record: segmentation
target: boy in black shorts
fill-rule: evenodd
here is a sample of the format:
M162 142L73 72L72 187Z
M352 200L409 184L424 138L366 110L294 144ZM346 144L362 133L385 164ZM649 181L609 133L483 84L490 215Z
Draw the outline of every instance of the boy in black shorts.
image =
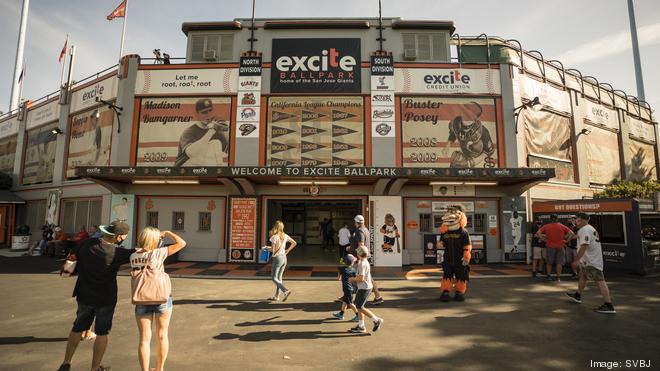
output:
M352 318L353 322L358 322L357 309L353 302L353 295L355 291L355 287L349 281L350 278L356 276L356 272L353 266L356 260L354 256L350 254L346 254L342 259L342 264L339 268L340 278L342 282L343 297L341 298L342 302L341 310L339 312L333 313L333 317L337 319L343 320L345 311L349 306L356 315Z

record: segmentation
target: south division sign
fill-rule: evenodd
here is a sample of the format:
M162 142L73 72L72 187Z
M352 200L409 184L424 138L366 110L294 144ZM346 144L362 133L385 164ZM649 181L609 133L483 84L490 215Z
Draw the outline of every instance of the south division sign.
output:
M182 177L191 176L201 178L212 178L223 177L227 178L260 177L378 177L401 178L453 178L466 180L487 178L495 180L500 179L532 178L537 179L555 177L555 170L550 168L420 168L377 167L76 167L76 174L81 177L153 177Z
M361 92L360 57L360 38L311 38L309 39L273 39L272 46L271 92L276 93L296 92L317 93L337 93L342 92L357 93Z

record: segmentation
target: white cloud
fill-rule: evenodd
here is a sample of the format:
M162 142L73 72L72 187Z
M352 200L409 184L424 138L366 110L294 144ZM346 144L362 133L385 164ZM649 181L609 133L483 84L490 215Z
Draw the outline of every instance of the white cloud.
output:
M576 65L614 55L631 50L631 39L629 31L607 35L598 39L590 41L567 51L553 58L562 62L567 66ZM652 45L660 43L660 23L657 23L638 28L638 36L640 47Z

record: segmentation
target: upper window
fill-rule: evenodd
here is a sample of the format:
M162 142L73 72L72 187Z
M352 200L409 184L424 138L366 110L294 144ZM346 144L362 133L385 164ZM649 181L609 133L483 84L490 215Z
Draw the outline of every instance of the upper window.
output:
M190 62L207 63L211 63L223 61L231 61L233 58L233 35L205 34L207 35L194 35L190 36Z
M446 54L444 38L442 34L435 34L425 33L421 34L407 33L402 35L403 39L404 60L444 61L446 58Z

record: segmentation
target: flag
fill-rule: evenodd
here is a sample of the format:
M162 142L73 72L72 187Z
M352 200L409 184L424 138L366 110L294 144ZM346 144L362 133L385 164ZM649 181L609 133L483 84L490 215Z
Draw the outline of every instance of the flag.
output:
M61 51L59 56L58 61L59 62L61 63L64 58L66 54L66 52L68 41L68 37Z
M113 11L111 14L106 17L109 22L115 18L121 17L125 17L127 0L123 0Z

